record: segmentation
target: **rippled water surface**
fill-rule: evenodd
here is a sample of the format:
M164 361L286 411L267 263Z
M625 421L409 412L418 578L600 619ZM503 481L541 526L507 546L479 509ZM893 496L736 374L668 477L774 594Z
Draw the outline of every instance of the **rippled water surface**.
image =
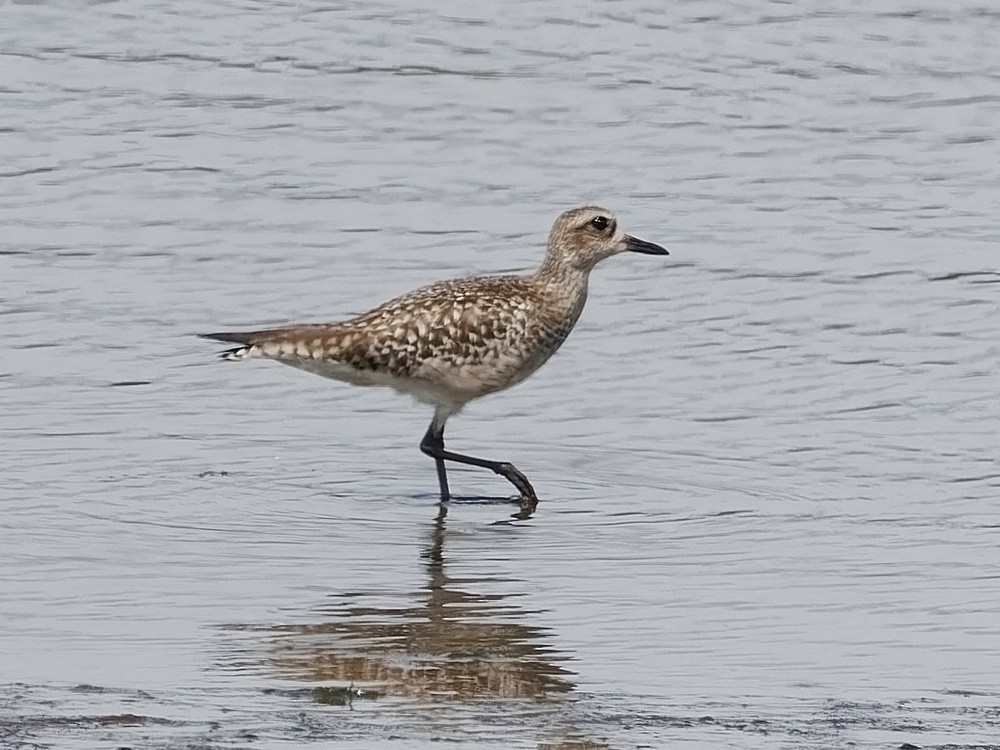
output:
M438 3L8 3L0 33L0 424L0 747L370 747L677 748L1000 747L1000 171L1000 16L988 2L525 2L485 5ZM536 266L550 222L563 209L586 201L614 208L629 231L671 248L670 258L614 257L595 271L588 308L563 350L525 385L474 404L449 424L450 447L515 462L533 481L542 501L531 520L511 522L506 483L485 471L453 470L458 502L439 512L433 463L416 450L429 410L387 391L355 389L268 363L223 364L195 331L342 318L434 278Z

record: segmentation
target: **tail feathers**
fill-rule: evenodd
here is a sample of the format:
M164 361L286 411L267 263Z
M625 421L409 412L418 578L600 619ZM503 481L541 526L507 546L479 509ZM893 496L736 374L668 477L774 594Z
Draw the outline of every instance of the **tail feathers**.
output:
M253 356L253 346L244 346L224 351L220 355L221 359L229 361L238 361L249 358Z
M238 361L248 358L252 356L253 345L252 341L254 334L250 332L216 332L218 333L198 334L201 338L232 343L244 344L242 346L227 350L221 353L221 359L231 361Z

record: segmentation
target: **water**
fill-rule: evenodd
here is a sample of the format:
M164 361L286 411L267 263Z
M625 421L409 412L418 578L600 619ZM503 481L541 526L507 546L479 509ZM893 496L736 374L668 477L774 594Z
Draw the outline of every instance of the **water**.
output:
M0 39L0 293L2 441L0 539L0 745L7 747L394 747L681 748L1000 747L1000 525L997 521L1000 331L998 14L982 3L621 3L518 3L487 10L458 3L331 5L200 3L7 4ZM415 448L431 414L391 392L354 389L275 365L220 363L194 331L344 317L424 282L479 271L534 268L552 219L582 201L608 205L634 234L671 247L671 258L615 257L595 272L590 304L562 352L525 385L474 405L448 425L451 447L517 463L542 498L534 518L510 524L506 482L485 472L453 470L453 490L466 497L439 517L433 464Z

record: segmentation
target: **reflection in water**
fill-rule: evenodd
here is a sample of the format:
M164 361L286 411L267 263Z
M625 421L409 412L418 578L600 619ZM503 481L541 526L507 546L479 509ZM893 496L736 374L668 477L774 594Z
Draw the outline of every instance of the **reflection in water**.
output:
M510 602L510 595L475 594L459 587L472 581L453 579L447 574L444 550L447 508L443 506L431 529L430 543L422 555L428 576L427 584L414 595L421 600L412 606L394 608L339 605L322 608L332 618L320 623L271 626L267 632L280 635L268 647L267 663L285 677L313 682L336 682L349 687L336 689L352 700L372 696L372 692L357 689L358 684L371 686L376 693L432 701L464 701L486 699L522 699L543 700L573 690L569 672L557 665L567 659L545 643L546 629L521 623L528 613ZM326 692L318 692L317 701L343 703L326 699Z

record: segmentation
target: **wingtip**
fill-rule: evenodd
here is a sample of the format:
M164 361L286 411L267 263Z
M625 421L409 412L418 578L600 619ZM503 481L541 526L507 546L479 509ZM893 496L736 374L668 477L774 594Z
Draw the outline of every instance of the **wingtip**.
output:
M213 333L203 333L195 334L200 338L217 341L247 345L251 344L251 333L243 332L215 332Z
M200 338L208 340L241 344L241 346L226 350L220 353L220 359L228 361L238 361L253 356L253 349L252 334L243 332L215 332L211 333L200 333L194 334Z

